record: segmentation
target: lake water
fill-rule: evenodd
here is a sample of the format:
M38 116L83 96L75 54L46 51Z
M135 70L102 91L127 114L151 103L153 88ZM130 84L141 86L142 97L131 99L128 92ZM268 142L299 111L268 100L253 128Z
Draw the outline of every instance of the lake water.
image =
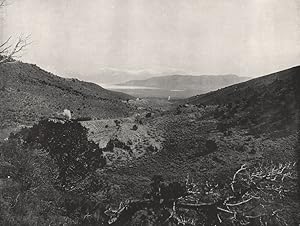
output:
M159 88L153 87L137 86L125 86L109 84L98 84L102 87L106 89L113 90L123 90L121 89L126 90L162 90ZM170 90L168 91L175 92L182 92L186 90L179 90L173 89L175 90Z
M152 87L136 86L123 86L119 85L107 84L98 84L102 87L106 89L113 89L111 90L116 89L114 90L118 89L116 90L127 89L138 89L153 90L157 90L161 88Z

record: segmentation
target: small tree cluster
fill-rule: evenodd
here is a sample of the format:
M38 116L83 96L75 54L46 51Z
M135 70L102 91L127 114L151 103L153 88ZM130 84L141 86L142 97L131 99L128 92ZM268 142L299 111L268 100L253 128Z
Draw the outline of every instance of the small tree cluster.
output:
M7 170L0 174L0 180L1 184L0 189L0 225L59 225L65 223L69 225L96 222L105 222L103 202L107 199L106 194L110 192L110 188L102 177L97 174L96 170L105 166L105 160L102 154L102 150L93 142L88 140L87 135L87 130L78 122L66 120L62 121L43 120L31 128L22 129L18 134L12 134L6 142L0 146L0 166ZM94 214L92 220L90 216L92 212Z
M54 121L45 119L33 126L28 132L25 138L26 145L32 145L47 152L55 162L59 168L59 173L58 178L62 187L68 186L72 186L76 181L84 178L96 170L105 166L106 162L102 151L97 144L87 138L88 130L78 122L69 120L63 121Z

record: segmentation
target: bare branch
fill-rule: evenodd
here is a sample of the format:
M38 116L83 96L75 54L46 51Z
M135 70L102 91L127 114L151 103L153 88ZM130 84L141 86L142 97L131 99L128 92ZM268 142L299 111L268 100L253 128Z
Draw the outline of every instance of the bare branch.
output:
M11 35L5 42L0 45L0 51L2 47L3 48L6 44L7 46L7 44L11 39ZM2 54L2 51L1 52Z
M168 198L156 193L161 201L157 202L155 196L149 199L130 201L120 204L119 209L115 210L110 209L105 212L110 218L109 224L114 225L118 225L125 220L130 220L134 213L140 210L152 208L163 209L168 212L168 216L164 220L165 223L175 221L181 225L195 225L197 220L205 218L212 224L222 224L245 225L251 224L256 225L269 225L270 222L277 222L281 225L287 225L287 220L283 217L286 213L282 213L285 206L281 209L275 199L284 197L288 190L286 187L292 187L288 184L293 182L296 178L295 164L289 163L277 165L273 164L267 165L260 164L258 167L248 167L244 164L235 172L230 183L224 188L206 182L204 186L200 184L194 183L188 176L185 182L185 190L180 196L169 199ZM210 201L203 202L204 195L208 195ZM185 214L191 211L194 211L192 215ZM199 218L194 218L196 212ZM212 222L207 218L213 218ZM193 220L190 216L193 216Z
M230 207L235 206L241 205L247 203L252 200L254 199L254 197L250 197L249 199L241 201L237 203L231 203L233 204L229 203L226 203L226 206L232 206Z
M0 7L2 7L6 5L6 0L0 0Z
M9 1L11 0L0 0L0 10L3 6L4 7L8 6L12 4L13 3Z
M13 60L13 58L19 57L18 54L22 52L27 46L31 44L29 41L30 36L26 36L28 37L19 37L15 44L12 44L11 41L11 37L8 38L5 42L0 45L0 64L3 64L9 62Z
M241 168L237 170L233 176L231 184L231 188L233 192L235 192L234 185L236 182L236 178L238 174L242 171L246 170L247 169L246 164L244 164L240 167Z

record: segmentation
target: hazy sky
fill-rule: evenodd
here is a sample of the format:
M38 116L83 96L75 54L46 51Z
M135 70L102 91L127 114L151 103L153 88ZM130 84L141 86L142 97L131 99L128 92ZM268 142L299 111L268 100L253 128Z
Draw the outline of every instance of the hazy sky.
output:
M122 70L150 70L165 71L174 68L188 73L209 74L221 74L232 73L245 76L258 76L300 64L300 0L294 0L83 0L10 0L12 4L2 10L2 18L0 24L0 39L11 35L15 36L31 34L32 43L22 58L23 61L35 63L44 68L62 76L71 72L83 74L94 74L102 68L116 68Z

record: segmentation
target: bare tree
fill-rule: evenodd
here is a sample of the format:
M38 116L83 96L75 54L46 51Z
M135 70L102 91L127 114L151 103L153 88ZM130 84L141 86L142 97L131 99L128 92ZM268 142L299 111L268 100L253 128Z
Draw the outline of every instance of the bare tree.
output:
M22 36L18 37L15 41L10 35L4 42L0 43L0 66L8 63L15 62L14 59L20 57L24 49L30 44L29 40L29 36L24 37ZM8 80L8 76L4 76L1 78L0 85L0 91L6 90L5 89ZM0 0L0 10L4 7L9 5L8 0Z
M0 7L2 7L6 5L6 3L7 5L6 0L0 0Z
M0 65L5 63L12 62L13 60L13 58L20 57L19 53L20 54L30 43L29 40L29 36L25 36L27 37L20 37L15 41L13 41L12 37L7 38L3 43L0 43ZM0 8L7 6L8 4L7 0L0 0Z
M19 54L31 43L27 40L29 40L29 36L25 37L19 37L16 42L12 42L11 39L13 38L9 37L4 43L0 44L0 65L5 63L13 61L13 58L20 57L20 55Z

